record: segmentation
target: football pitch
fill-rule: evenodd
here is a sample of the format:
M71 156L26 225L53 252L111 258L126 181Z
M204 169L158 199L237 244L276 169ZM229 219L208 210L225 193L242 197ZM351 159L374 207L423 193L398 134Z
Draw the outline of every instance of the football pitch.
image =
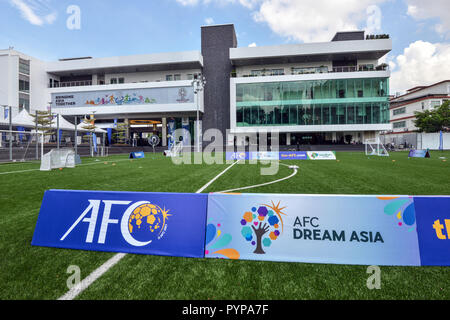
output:
M381 267L381 289L369 290L365 284L369 276L366 266L274 262L258 261L184 258L128 254L78 295L77 299L200 300L345 299L450 299L450 267ZM159 154L147 153L144 159L128 159L128 154L95 159L85 157L82 164L73 169L54 170L50 172L40 172L38 162L6 164L0 166L0 300L17 299L57 299L67 293L68 266L78 266L83 280L117 253L111 253L37 247L30 246L44 192L50 189L195 193L231 165L230 163L216 164L174 164L171 159ZM228 190L267 183L293 175L289 165L298 165L298 174L286 180L241 191L251 193L406 195L450 195L450 152L431 151L431 159L408 159L408 152L394 152L388 157L367 157L364 153L337 152L337 161L282 161L277 174L272 176L260 175L261 170L268 164L237 163L204 189L204 193Z

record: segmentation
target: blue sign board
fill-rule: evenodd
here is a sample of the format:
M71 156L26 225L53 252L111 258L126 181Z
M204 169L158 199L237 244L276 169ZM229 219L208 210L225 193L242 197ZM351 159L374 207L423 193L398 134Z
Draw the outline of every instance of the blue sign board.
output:
M142 150L141 152L131 152L129 157L130 159L137 158L145 158L145 154Z
M207 203L207 194L197 194L116 192L88 191L50 190L45 193L31 245L49 247L144 254L191 257L204 257L204 252L205 227Z
M307 152L299 151L281 151L283 152L279 152L279 159L282 160L308 160Z
M431 197L422 196L418 197L414 197L414 201L417 219L417 230L418 234L421 260L421 265L436 266L450 266L450 197Z
M408 157L421 158L430 158L429 150L417 150L411 149L413 150L410 150Z

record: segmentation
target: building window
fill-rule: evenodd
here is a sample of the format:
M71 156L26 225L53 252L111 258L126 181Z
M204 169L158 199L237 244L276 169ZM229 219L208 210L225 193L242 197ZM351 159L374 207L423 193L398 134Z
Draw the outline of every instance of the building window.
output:
M438 100L432 100L430 103L430 108L432 109L436 107L439 107L441 104L442 103Z
M29 113L30 109L30 104L29 99L21 98L19 98L19 111L22 111L24 109L28 111Z
M120 84L124 84L125 83L125 79L123 78L118 78L118 83Z
M193 80L194 79L194 75L192 74L187 74L187 80Z
M171 75L166 75L166 81L173 81L173 76Z
M393 128L405 128L406 126L406 121L401 121L393 123Z
M174 81L177 81L181 80L181 75L179 74L175 74L174 77Z
M29 92L30 86L29 87L29 82L24 80L19 80L19 91L24 92Z
M284 75L284 69L274 69L270 70L270 75L273 76Z
M397 115L406 113L406 107L401 107L403 108L400 108L393 110L393 115Z
M251 72L251 76L261 76L262 74L262 70L252 70Z
M425 107L425 103L423 102L422 101L421 106L421 107L423 111Z
M19 59L19 73L26 74L26 75L30 75L30 62L25 60Z
M110 80L110 84L117 84L117 78L111 78Z

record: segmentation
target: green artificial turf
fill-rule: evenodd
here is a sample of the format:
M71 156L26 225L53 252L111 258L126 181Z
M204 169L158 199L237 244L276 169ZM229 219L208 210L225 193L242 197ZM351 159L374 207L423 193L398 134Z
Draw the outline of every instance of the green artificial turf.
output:
M443 267L381 267L381 290L369 290L366 286L367 266L359 266L203 259L195 259L137 255L129 254L80 295L79 299L342 299L450 299L450 269ZM112 156L105 159L83 159L83 165L76 168L43 172L38 171L39 163L23 163L0 165L0 299L56 299L67 292L67 268L72 265L79 265L83 279L115 254L113 253L32 247L31 242L44 191L50 189L176 192L195 192L227 167L229 164L176 165L160 154L147 154L145 159L128 160L126 156ZM390 157L368 157L361 153L337 153L338 161L283 161L283 164L300 166L298 174L292 178L275 184L243 191L254 193L340 194L450 195L450 189L450 152L431 151L432 159L409 159L406 152L392 153ZM293 171L282 164L277 174L272 176L261 176L261 169L268 164L247 164L234 166L207 188L204 192L220 191L267 182L289 176ZM438 157L446 157L449 161L444 161ZM14 171L18 173L1 174Z

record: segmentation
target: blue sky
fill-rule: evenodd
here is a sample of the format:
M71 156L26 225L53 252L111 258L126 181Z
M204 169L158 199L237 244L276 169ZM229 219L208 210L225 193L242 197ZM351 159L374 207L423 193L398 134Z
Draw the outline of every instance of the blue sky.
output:
M238 45L242 47L252 45L258 46L331 40L332 35L339 30L365 29L377 34L389 33L393 41L393 50L386 58L386 62L390 63L392 72L391 86L393 91L402 91L412 86L430 84L450 77L450 1L446 0L291 0L89 0L0 0L0 49L12 46L17 50L43 60L82 56L102 57L175 51L200 50L200 25L234 23L238 38ZM81 11L80 30L69 30L66 23L70 16L66 11L70 5L77 5Z

